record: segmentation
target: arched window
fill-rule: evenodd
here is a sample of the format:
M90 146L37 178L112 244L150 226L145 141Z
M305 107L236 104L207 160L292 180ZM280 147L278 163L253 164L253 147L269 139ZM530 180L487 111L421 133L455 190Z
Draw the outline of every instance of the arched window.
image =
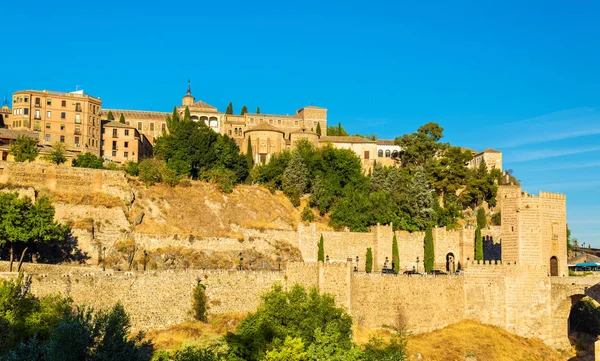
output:
M386 157L390 157L391 153L391 152L389 149L385 151L385 155Z
M235 128L234 131L235 136L239 135L238 134L238 128Z
M383 150L378 150L378 157L383 157Z
M397 152L396 150L392 152L392 156L393 158L397 158L399 154L398 151Z

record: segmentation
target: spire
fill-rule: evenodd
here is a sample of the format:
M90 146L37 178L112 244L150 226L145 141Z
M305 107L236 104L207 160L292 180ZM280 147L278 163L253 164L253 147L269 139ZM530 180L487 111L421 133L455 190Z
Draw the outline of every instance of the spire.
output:
M188 86L186 95L191 95L191 83L189 78L188 80Z

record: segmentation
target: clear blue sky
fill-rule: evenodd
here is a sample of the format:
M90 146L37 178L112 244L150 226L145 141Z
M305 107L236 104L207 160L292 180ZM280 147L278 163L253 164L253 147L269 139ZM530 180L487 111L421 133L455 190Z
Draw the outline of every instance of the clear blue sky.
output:
M579 240L600 248L600 37L600 3L592 1L438 1L338 1L182 1L174 2L144 1L34 1L26 4L7 0L1 5L3 50L0 95L23 89L75 90L76 86L103 99L104 107L170 111L185 92L187 79L191 77L193 94L223 111L230 100L237 112L244 103L252 110L259 104L264 113L293 113L297 108L311 104L328 107L330 123L341 121L350 132L375 133L381 138L394 138L432 120L446 128L446 142L478 149L492 147L504 151L504 168L511 168L529 192L550 191L567 193L569 224Z

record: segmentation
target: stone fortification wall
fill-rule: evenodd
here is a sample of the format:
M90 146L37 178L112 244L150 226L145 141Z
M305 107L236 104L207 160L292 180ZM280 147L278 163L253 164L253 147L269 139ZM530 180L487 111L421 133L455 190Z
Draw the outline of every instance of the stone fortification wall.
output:
M0 161L0 183L6 183L17 184L25 187L30 186L37 189L44 187L54 192L69 193L78 193L101 192L113 196L118 197L127 202L132 201L132 194L126 178L123 172L69 167L30 163L4 162Z

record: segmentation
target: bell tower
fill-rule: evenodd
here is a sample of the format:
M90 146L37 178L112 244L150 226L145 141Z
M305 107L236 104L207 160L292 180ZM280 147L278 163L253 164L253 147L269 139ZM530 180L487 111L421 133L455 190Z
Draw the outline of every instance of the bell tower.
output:
M189 79L188 80L188 86L186 94L182 99L182 106L187 107L185 106L190 106L194 104L195 100L191 93L191 83Z

